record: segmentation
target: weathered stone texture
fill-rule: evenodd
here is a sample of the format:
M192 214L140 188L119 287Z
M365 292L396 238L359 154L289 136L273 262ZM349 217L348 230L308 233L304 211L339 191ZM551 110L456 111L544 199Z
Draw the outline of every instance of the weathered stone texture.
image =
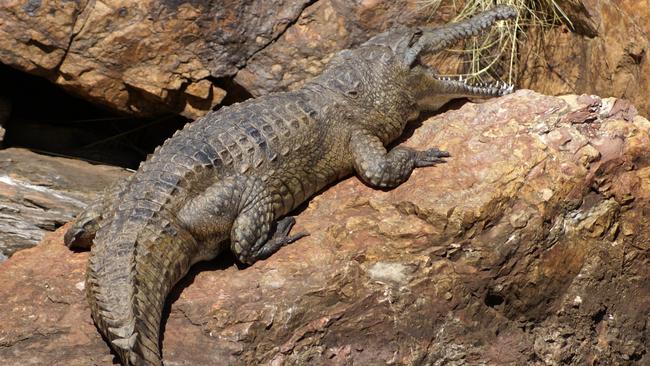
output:
M131 1L115 0L93 1L9 0L0 4L0 62L28 72L44 76L86 99L123 111L143 115L154 115L163 112L177 112L194 119L220 103L227 94L218 78L232 77L254 95L299 87L306 80L318 74L336 51L359 44L373 35L396 25L436 25L447 21L453 17L451 6L443 6L435 12L421 0L377 1L309 0L237 1L216 2L196 1ZM520 85L548 94L587 93L630 99L644 115L650 114L650 74L647 54L650 44L648 19L650 8L646 1L579 0L558 2L570 18L575 28L559 27L552 29L541 42L529 42L522 48ZM537 39L534 30L527 40Z
M243 2L239 1L214 2L198 1L81 1L17 0L2 3L0 10L0 62L28 72L44 76L89 100L131 113L149 115L158 114L164 111L176 111L190 117L195 117L204 113L223 99L225 92L215 84L215 78L234 75L247 59L280 35L290 23L297 18L307 1L288 1L284 0Z
M298 215L296 230L308 230L312 235L280 250L269 259L247 268L237 268L228 257L200 266L171 295L171 309L164 328L163 353L166 364L218 365L237 364L302 365L363 364L434 365L464 365L469 364L528 365L643 364L648 362L647 310L650 305L649 271L650 229L646 220L650 206L650 123L625 101L587 96L548 97L525 90L481 104L470 104L424 121L404 143L420 149L437 145L453 154L447 164L415 171L407 182L392 191L373 190L351 177L311 200L307 208ZM87 253L72 253L62 245L62 230L47 236L40 246L17 253L0 265L0 356L7 364L109 365L113 359L90 319L82 288Z
M274 42L253 56L236 76L235 80L255 96L266 94L270 92L299 88L305 81L320 74L334 54L343 49L355 47L375 35L398 25L422 26L445 23L451 18L450 8L444 7L436 12L424 2L403 0L390 2L370 1L320 0L306 8L296 22Z
M198 117L221 102L227 93L220 86L219 78L234 76L243 69L237 79L254 95L299 85L306 79L318 74L334 52L358 44L385 29L398 24L422 24L441 21L419 0L403 0L392 2L365 1L355 2L334 0L308 1L272 0L210 2L206 1L129 1L119 0L87 1L11 0L0 5L0 62L27 72L44 76L83 98L126 112L142 115L155 115L164 112L178 112L188 117Z
M0 151L0 255L7 257L19 250L37 245L43 238L44 234L55 230L70 220L90 202L102 192L104 188L116 180L129 174L123 169L115 167L94 165L78 160L40 155L24 149L12 148Z

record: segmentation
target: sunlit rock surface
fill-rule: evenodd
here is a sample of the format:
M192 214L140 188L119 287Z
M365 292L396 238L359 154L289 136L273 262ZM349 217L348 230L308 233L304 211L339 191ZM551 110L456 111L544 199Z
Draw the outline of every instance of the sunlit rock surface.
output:
M589 96L550 97L525 90L480 104L470 104L426 120L407 135L404 144L420 148L437 146L452 153L446 164L416 170L407 182L390 192L371 189L352 177L327 189L298 214L296 230L308 230L312 235L280 250L270 258L247 268L238 268L228 256L197 267L175 290L163 330L163 355L167 365L342 365L346 364L447 365L528 365L643 364L648 362L647 310L650 306L649 242L650 176L650 125L627 101ZM84 297L84 275L87 253L73 253L62 245L63 229L47 236L39 246L19 252L0 266L0 358L6 364L109 365L115 360L93 325Z

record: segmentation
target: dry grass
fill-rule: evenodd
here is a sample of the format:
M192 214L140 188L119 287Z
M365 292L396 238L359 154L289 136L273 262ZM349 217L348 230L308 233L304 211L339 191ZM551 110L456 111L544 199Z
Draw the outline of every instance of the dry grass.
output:
M457 21L469 18L475 14L489 9L500 4L505 4L515 7L519 12L519 17L515 20L500 23L490 29L487 33L464 42L461 47L447 50L452 53L460 56L463 61L458 73L473 81L504 80L511 84L515 82L514 78L517 68L517 54L519 46L526 38L527 31L534 27L544 30L563 22L571 26L570 20L555 0L419 0L422 10L433 14L441 6L451 6L457 15L452 21Z

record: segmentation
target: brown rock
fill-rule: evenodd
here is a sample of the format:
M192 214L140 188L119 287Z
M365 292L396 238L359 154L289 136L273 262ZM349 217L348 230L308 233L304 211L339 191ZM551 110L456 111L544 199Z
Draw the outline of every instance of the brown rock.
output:
M452 7L442 7L436 11L423 0L376 1L308 0L238 1L218 2L143 1L136 3L113 0L98 2L91 1L59 2L48 0L12 0L4 3L0 12L0 62L31 73L44 76L83 98L126 112L142 115L155 115L164 112L177 112L194 119L221 103L226 93L219 78L232 77L254 95L295 88L319 73L336 51L358 45L375 34L397 25L438 25L450 20ZM522 49L519 85L549 94L586 93L628 98L646 115L650 115L650 78L647 51L650 44L648 18L650 10L644 1L626 0L616 2L599 0L558 1L571 19L573 30L563 27L554 28L539 42L528 42ZM527 39L537 39L533 29Z
M163 111L177 111L189 117L197 117L221 101L224 93L215 83L215 78L234 75L252 55L273 41L297 18L307 1L269 0L246 2L236 1L218 2L149 1L130 2L113 0L98 2L92 1L11 0L3 3L0 13L0 62L28 72L44 76L86 99L127 112L146 115L159 114ZM206 95L207 101L202 104L190 99L196 94L186 92L194 83L212 83L212 91Z
M650 24L647 20L650 16L650 8L647 2L632 0L611 1L598 0L560 1L575 28L572 32L565 26L553 29L538 42L529 42L522 52L523 69L520 78L520 85L546 94L584 93L611 96L628 99L639 109L642 115L650 115L650 101L647 97L650 93L650 61L647 55L650 48ZM537 39L533 34L528 39Z
M343 49L356 47L374 35L398 25L418 25L422 26L445 23L451 18L450 9L445 7L438 11L426 6L426 2L418 0L402 0L387 2L370 0L364 1L321 0L315 2L304 10L296 22L274 42L257 53L247 62L245 67L236 75L235 80L255 96L261 95L276 91L299 88L304 82L320 74L334 54Z
M164 112L177 112L194 119L220 103L226 95L218 78L236 76L236 81L254 95L298 87L306 80L320 73L334 53L342 49L356 46L379 32L400 24L413 25L441 24L451 18L451 8L445 7L438 11L420 0L403 0L388 2L369 0L354 2L337 0L301 1L280 0L243 2L233 1L214 3L207 2L143 1L136 3L113 0L98 2L91 1L59 2L44 0L11 1L3 6L5 11L0 14L0 62L28 72L44 76L83 98L126 112L141 115L155 115Z
M300 365L387 364L407 365L526 364L534 365L647 364L647 310L650 304L647 212L650 208L650 122L628 110L615 112L616 100L573 96L554 98L523 90L509 96L479 104L469 104L422 122L405 144L421 148L439 145L453 154L446 165L416 170L406 183L391 191L373 190L351 177L314 198L299 216L296 230L308 230L312 235L279 251L269 259L239 270L228 257L199 266L176 288L164 330L163 351L167 364L217 365L238 364ZM0 357L7 364L109 365L112 361L109 350L92 325L83 292L83 275L87 253L72 253L62 246L63 229L46 237L40 246L20 252L0 265Z
M94 165L77 160L39 155L24 149L12 148L0 151L0 254L6 257L21 249L38 245L46 232L51 232L69 221L110 184L116 180L129 174L123 169L115 167Z

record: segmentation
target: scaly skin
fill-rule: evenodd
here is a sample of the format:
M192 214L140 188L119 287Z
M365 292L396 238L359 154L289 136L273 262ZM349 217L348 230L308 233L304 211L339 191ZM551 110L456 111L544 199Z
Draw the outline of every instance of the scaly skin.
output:
M183 277L194 263L213 258L229 246L240 262L250 264L267 257L305 233L288 236L293 220L284 216L325 186L355 172L368 184L375 187L395 187L406 180L414 168L434 165L450 155L434 148L422 152L400 146L387 151L385 146L400 136L407 122L424 110L434 110L453 98L498 96L511 92L513 87L471 86L460 80L441 79L416 62L420 52L435 51L490 27L495 21L516 17L515 10L501 5L468 21L434 29L398 29L376 36L357 49L341 51L322 74L297 91L273 94L221 109L189 124L158 148L133 176L115 187L79 217L64 239L69 246L86 247L92 244L86 280L87 296L95 322L124 365L162 365L159 341L161 315L165 299L174 284Z

